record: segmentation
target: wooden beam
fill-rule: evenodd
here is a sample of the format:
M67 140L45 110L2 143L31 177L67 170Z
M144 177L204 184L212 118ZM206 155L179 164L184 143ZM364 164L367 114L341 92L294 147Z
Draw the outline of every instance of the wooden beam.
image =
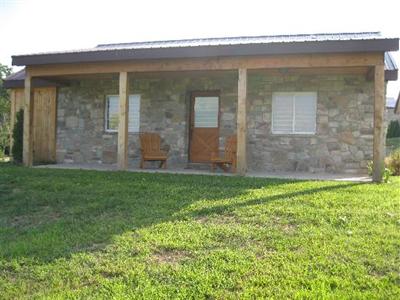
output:
M374 81L375 71L375 67L370 67L367 72L366 75L366 80L370 82Z
M15 124L16 114L16 92L13 88L10 92L10 133L10 147L9 145L10 152L10 156L11 156L13 144L13 132Z
M127 72L120 72L119 79L119 116L118 139L118 170L126 170L128 167L128 127L129 105L128 77Z
M385 97L384 67L384 64L375 66L374 70L374 83L375 87L374 98L374 127L373 150L373 182L381 182L383 173L384 165L384 144L385 140L384 131L384 119Z
M24 85L25 90L24 115L23 138L23 162L25 166L32 166L33 162L33 119L34 97L32 85L32 78L29 72L26 72L25 79L25 87Z
M247 120L246 116L247 96L247 69L238 69L238 93L237 116L237 173L240 175L245 175L247 170L247 156L246 152L247 138Z
M176 71L227 70L236 70L241 68L252 69L285 68L353 67L372 66L380 64L381 53L333 53L331 54L313 54L291 55L278 55L262 56L240 57L197 58L158 60L142 60L120 61L100 63L62 64L41 65L27 66L31 76L49 76L68 75L91 74L109 73L130 72L153 72Z

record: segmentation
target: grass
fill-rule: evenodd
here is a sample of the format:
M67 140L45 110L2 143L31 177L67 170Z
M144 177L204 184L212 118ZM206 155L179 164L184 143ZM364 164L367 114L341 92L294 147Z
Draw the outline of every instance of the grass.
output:
M235 298L303 298L400 299L400 178L392 178L390 183L381 185L361 183L302 181L224 177L67 170L30 169L0 163L0 299L48 298L118 299L123 298L165 299L174 298L224 299Z
M398 138L392 138L386 139L386 146L388 146L394 149L391 150L400 149L400 137L396 137Z

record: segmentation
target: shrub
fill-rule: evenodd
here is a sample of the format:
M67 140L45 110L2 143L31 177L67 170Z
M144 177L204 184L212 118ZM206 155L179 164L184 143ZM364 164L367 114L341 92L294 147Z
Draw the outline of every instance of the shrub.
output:
M0 123L0 156L3 156L8 154L9 150L9 135L10 135L9 131L9 127L8 123L6 123L2 125Z
M24 115L24 111L21 109L16 115L16 122L14 126L13 133L13 139L12 156L15 162L21 163L23 158L23 131Z
M388 168L386 166L386 162L385 164L385 168L383 168L382 173L382 179L384 183L386 183L388 182L391 175L392 175L392 171ZM373 174L373 161L369 161L367 165L368 173L369 176L372 176Z
M385 166L391 171L392 175L400 176L400 149L397 149L389 155L389 156L385 158Z
M400 125L399 121L395 120L394 120L390 122L388 127L387 132L386 138L391 138L400 137Z

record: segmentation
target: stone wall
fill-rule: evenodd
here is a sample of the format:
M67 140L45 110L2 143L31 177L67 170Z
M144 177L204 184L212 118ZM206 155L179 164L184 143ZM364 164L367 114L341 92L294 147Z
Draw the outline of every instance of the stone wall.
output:
M220 91L221 114L221 137L220 144L224 143L223 137L235 133L236 115L237 75L231 72L218 73L207 75L198 74L190 76L183 74L172 77L164 76L160 78L136 78L130 81L130 93L141 95L140 118L140 132L150 131L159 133L163 141L163 146L169 148L168 164L172 167L181 167L186 166L188 159L188 145L190 94L193 91L216 90ZM105 101L107 95L118 94L118 79L99 80L91 79L78 82L69 87L59 89L57 116L58 121L57 138L57 161L67 163L102 163L115 164L117 160L117 133L110 133L105 131ZM129 133L129 161L131 166L135 167L139 165L140 155L138 133Z
M248 133L249 139L248 154L249 168L255 170L327 172L365 173L368 160L372 160L373 130L373 82L367 82L364 75L290 75L270 76L263 74L254 74L249 76L248 97L249 104L248 115ZM271 133L271 105L273 92L294 92L296 91L310 91L317 92L317 131L315 135L275 135Z
M373 82L366 81L364 75L305 75L265 74L258 72L249 72L248 85L248 161L250 170L277 171L308 171L347 172L356 173L365 172L367 161L372 159L373 121ZM171 167L184 167L188 160L188 143L190 95L191 91L219 90L221 101L221 117L220 144L222 149L224 142L224 138L236 132L237 73L232 72L205 74L139 78L131 80L130 91L141 94L140 131L157 131L162 137L164 142L170 149L168 162ZM118 79L88 79L60 89L58 95L57 162L117 163L117 134L104 132L104 111L106 95L118 93ZM272 93L283 91L314 91L318 92L317 109L317 133L313 135L272 135L271 130L271 113ZM138 166L140 156L138 138L138 134L129 134L129 156L131 166Z

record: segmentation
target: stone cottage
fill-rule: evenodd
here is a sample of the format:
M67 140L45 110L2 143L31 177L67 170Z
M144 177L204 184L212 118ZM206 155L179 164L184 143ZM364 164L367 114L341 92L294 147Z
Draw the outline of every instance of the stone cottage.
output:
M163 145L168 151L168 163L171 168L184 168L191 164L208 164L211 151L222 148L228 135L237 135L237 172L244 175L247 170L355 173L366 173L368 161L374 160L374 179L379 181L383 158L384 138L385 82L397 79L397 69L389 52L398 50L398 38L383 38L378 32L328 34L218 38L102 45L86 50L13 56L13 64L26 68L6 79L6 86L12 89L12 115L23 106L25 112L24 137L24 163L29 166L37 162L116 164L121 169L139 166L140 154L139 132L156 132L162 137Z

